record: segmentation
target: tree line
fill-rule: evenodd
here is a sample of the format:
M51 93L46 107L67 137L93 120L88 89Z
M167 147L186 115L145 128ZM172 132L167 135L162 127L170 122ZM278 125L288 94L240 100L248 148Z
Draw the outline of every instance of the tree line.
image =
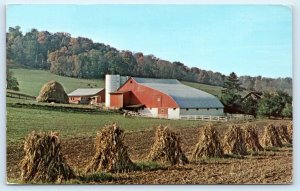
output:
M226 76L218 72L214 72L201 69L194 67L190 68L178 61L172 62L158 58L153 55L145 55L140 52L134 53L130 51L120 51L113 47L100 43L95 43L90 39L82 37L73 38L69 33L62 32L52 33L45 31L40 31L33 29L29 32L22 34L20 26L10 27L6 35L7 51L7 65L10 66L50 70L52 73L64 76L79 78L104 78L105 74L117 74L141 77L164 78L174 78L180 80L195 82L212 85L223 86ZM239 79L241 86L249 90L262 91L266 90L275 91L279 90L291 94L292 90L292 78L282 78L272 79L272 78L241 76Z

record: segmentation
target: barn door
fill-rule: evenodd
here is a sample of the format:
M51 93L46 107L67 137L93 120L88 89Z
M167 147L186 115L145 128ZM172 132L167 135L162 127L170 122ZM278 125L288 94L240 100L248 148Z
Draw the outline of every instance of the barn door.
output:
M168 118L168 108L158 108L158 117L161 118Z

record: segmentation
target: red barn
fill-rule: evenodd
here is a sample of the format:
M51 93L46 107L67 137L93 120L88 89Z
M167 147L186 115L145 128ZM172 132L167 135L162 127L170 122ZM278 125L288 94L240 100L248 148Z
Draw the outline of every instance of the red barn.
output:
M105 89L103 88L79 88L81 89L76 89L76 90L68 94L69 99L69 103L73 103L90 104L95 104L105 102Z
M130 77L124 84L115 91L110 93L110 108L123 108L137 111L142 114L154 117L173 118L180 118L180 116L189 115L223 115L223 105L216 97L203 91L181 84L178 80L172 79L158 79L144 78Z

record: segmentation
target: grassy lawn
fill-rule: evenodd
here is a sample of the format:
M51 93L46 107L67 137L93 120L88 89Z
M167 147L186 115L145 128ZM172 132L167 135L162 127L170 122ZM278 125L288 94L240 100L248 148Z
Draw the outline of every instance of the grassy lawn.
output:
M11 69L18 81L19 82L20 92L22 92L26 94L34 96L38 96L40 90L43 85L47 82L53 80L55 80L62 84L65 89L66 93L69 93L73 91L78 88L88 88L101 87L101 88L105 87L104 82L104 80L93 80L81 79L66 77L61 76L53 74L48 71L42 70L17 69Z

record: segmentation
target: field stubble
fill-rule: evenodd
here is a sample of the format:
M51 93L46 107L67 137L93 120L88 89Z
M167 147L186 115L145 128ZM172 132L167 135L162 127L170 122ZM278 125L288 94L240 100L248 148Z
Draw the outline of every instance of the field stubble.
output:
M245 184L288 184L292 183L292 147L284 147L255 153L244 157L218 158L203 159L199 161L193 161L189 164L185 165L167 166L163 168L150 171L136 171L125 173L113 173L114 180L106 180L99 182L102 184ZM62 151L69 165L78 172L82 172L94 155L94 136L86 136L84 137L68 138L62 140ZM154 131L140 131L138 132L127 132L125 135L125 144L129 146L128 151L131 158L134 162L145 161L150 150L154 140ZM8 180L17 180L20 175L19 169L17 165L23 155L22 146L20 144L8 146L7 171ZM182 149L190 160L193 149L198 140L199 128L175 128L176 132L180 135L182 142ZM221 141L224 137L224 134L227 128L218 126L217 128L220 133ZM262 128L258 128L259 136L262 137Z

